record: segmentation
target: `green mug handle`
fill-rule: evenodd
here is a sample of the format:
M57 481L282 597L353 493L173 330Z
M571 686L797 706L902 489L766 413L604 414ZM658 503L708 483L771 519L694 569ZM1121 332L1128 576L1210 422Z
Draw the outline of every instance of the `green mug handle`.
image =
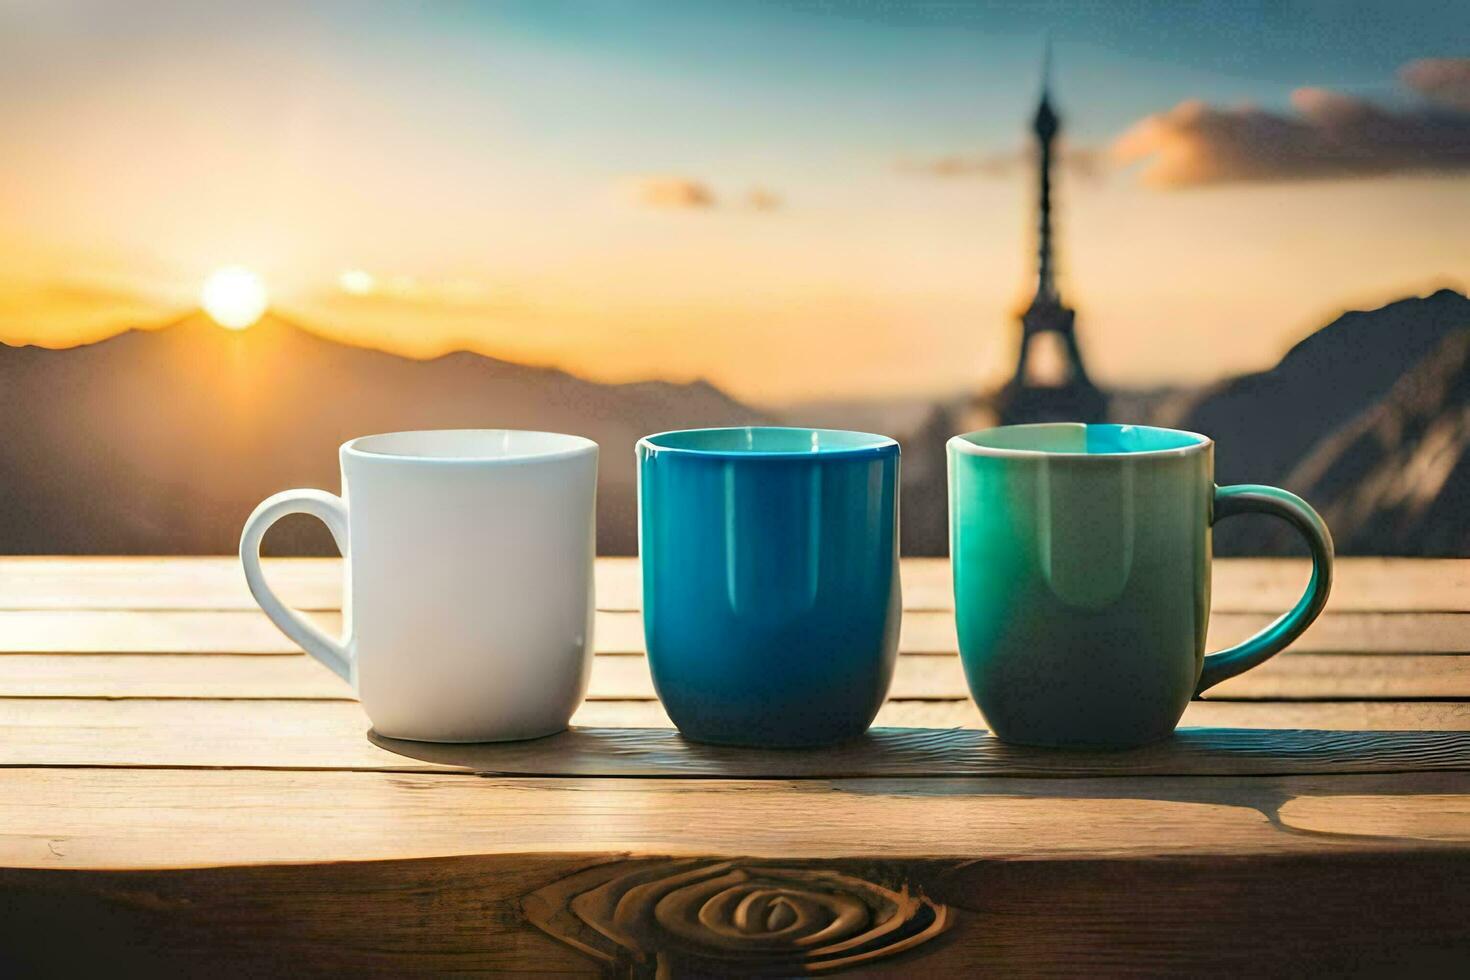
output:
M1269 486L1244 484L1215 488L1212 522L1243 513L1260 513L1281 517L1294 526L1307 541L1313 562L1311 577L1306 590L1295 606L1258 633L1237 645L1205 657L1195 694L1196 698L1212 687L1262 663L1289 645L1316 619L1326 604L1332 583L1334 548L1329 529L1314 509L1299 497L1285 490Z

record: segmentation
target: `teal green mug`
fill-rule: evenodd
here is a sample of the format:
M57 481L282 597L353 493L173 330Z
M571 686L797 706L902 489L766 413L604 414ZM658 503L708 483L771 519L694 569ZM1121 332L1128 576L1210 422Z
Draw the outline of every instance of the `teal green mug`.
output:
M1283 489L1253 485L1218 487L1213 483L1213 441L1195 433L1141 426L1058 423L994 428L953 437L948 444L952 566L959 645L968 685L994 735L1006 741L1041 746L1125 748L1163 739L1173 731L1191 698L1279 653L1314 621L1326 603L1332 579L1333 543L1323 520L1305 501ZM1306 591L1294 607L1255 636L1225 651L1204 655L1210 605L1212 524L1242 512L1284 517L1305 537L1314 565Z

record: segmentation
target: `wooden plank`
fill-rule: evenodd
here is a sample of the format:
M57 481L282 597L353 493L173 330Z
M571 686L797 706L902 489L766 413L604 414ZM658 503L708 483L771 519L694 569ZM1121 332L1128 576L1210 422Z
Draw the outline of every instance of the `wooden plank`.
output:
M299 651L260 611L0 610L0 653L204 653L283 654ZM1470 654L1470 613L1326 613L1293 646L1290 652L1337 653ZM954 619L948 612L907 612L900 627L900 649L910 653L957 653L958 645ZM641 654L645 649L641 613L603 611L596 614L595 633L598 652ZM1219 613L1211 618L1208 649L1215 650L1239 641L1268 625L1273 617L1251 613ZM308 613L331 632L340 633L342 618L339 612Z
M0 656L0 697L352 699L352 691L334 675L302 654L276 656L175 654L13 654ZM1212 690L1206 697L1214 699L1279 700L1306 699L1422 699L1447 700L1470 698L1470 656L1438 656L1299 653L1283 655ZM900 655L888 697L899 699L963 700L970 696L959 657L951 655ZM653 700L655 693L646 658L634 655L600 655L595 657L588 697L595 700Z
M153 557L111 556L86 557L0 556L0 609L255 611L257 606L246 585L238 558L217 556L195 557ZM342 608L342 560L337 558L267 558L261 563L272 586L287 604L307 611L334 611ZM638 610L641 589L636 558L598 558L596 577L600 608L613 610Z
M1470 613L1330 613L1322 616L1289 648L1288 653L1347 653L1470 654ZM1276 617L1260 614L1218 613L1211 616L1206 650L1213 652L1242 641L1266 627Z
M0 654L15 653L71 654L76 653L244 654L277 655L300 653L300 648L286 637L261 611L129 610L14 610L0 612ZM644 646L640 613L597 613L597 644L607 653L642 653ZM340 612L306 612L333 636L341 633L343 619Z
M279 698L355 700L351 686L303 654L277 656L168 654L113 654L68 656L17 654L0 657L0 697L141 698Z
M19 556L0 558L0 609L136 610L255 610L237 557L73 557ZM342 593L342 561L336 558L267 558L262 563L269 581L283 599L295 607L308 610L340 610Z
M1470 654L1470 613L1340 613L1325 613L1289 648L1292 653L1363 653ZM906 653L956 653L959 647L954 619L949 612L905 612L899 646ZM1257 613L1216 613L1211 616L1206 650L1214 651L1238 643L1268 626L1276 617ZM622 614L603 614L598 623L615 624ZM626 630L617 634L619 639L636 635Z
M22 610L0 612L0 653L198 653L293 654L301 651L259 611ZM342 619L339 612L307 613L333 634L340 633Z
M0 609L254 609L234 557L140 558L0 557ZM1330 610L1341 612L1470 612L1470 559L1339 558ZM1219 559L1214 564L1214 603L1217 611L1277 614L1294 603L1308 577L1307 562L1295 559ZM267 559L268 576L283 597L301 608L324 611L341 608L340 559ZM946 612L954 607L948 559L909 558L902 565L905 608ZM636 558L598 558L597 581L599 608L611 611L640 609L639 571Z
M1323 654L1292 654L1275 657L1263 665L1223 683L1205 694L1206 699L1286 700L1291 699L1393 699L1412 698L1451 699L1470 697L1470 657L1450 656Z
M0 770L0 867L69 869L178 868L273 863L355 861L493 854L639 853L665 855L739 854L753 857L868 858L949 855L991 859L1150 858L1178 855L1342 854L1379 847L1327 829L1322 836L1283 833L1266 816L1288 798L1319 795L1393 796L1437 822L1458 820L1459 806L1447 809L1444 798L1465 787L1462 773L1248 779L1203 777L1074 780L977 778L839 781L495 778L453 774L119 769L12 769ZM1400 851L1436 846L1436 840L1395 840Z
M387 769L432 770L446 767L412 762L371 744L365 736L370 723L356 702L205 700L143 700L89 701L65 699L0 699L0 766L92 766L317 769Z
M1407 838L1470 843L1470 794L1440 794L1430 806L1404 806L1401 798L1345 795L1292 799L1282 806L1278 814L1284 826L1312 833L1351 834L1364 838Z
M1316 854L1269 855L1247 860L1177 854L1153 860L939 858L838 860L781 859L783 869L820 878L826 891L879 887L912 895L946 910L945 930L935 938L902 948L903 929L861 948L872 951L859 975L881 977L1168 975L1235 977L1265 975L1457 976L1470 954L1464 912L1470 858L1462 846L1411 851L1355 849L1327 860ZM566 976L639 975L631 950L619 959L606 935L587 928L563 939L571 900L593 881L664 880L690 869L685 861L586 853L467 856L428 859L127 871L0 870L6 913L0 920L0 945L16 975L296 975L309 972L356 975L463 974ZM627 904L638 935L646 947L689 949L689 941L664 943L646 904ZM739 961L721 958L710 965L658 960L668 976L738 973ZM743 860L734 867L761 886L769 862ZM787 895L802 895L801 882L775 874L774 883ZM810 966L793 962L782 971L795 976ZM695 859L701 875L712 861Z
M366 737L369 721L355 702L130 699L106 701L37 698L0 700L0 766L94 766L393 770L426 771L448 768L438 763L410 759L374 746ZM1433 731L1470 730L1470 702L1195 702L1187 709L1182 725L1234 728ZM972 701L888 701L874 724L891 727L984 729L985 723ZM671 724L658 702L596 701L584 703L572 723L585 727L668 728Z
M292 653L237 593L239 622L140 617L83 621L75 636L138 646L156 656L0 656L0 686L66 684L77 690L188 691L326 691L323 701L0 699L0 771L0 965L87 969L245 973L296 969L592 972L609 966L552 937L570 907L534 905L568 883L643 870L666 855L772 862L810 874L838 874L925 896L955 914L948 931L873 967L872 973L1076 972L1360 972L1460 969L1470 956L1462 909L1470 896L1470 805L1464 773L1036 779L956 776L942 752L902 760L889 774L858 779L671 779L666 756L656 779L470 778L447 762L406 757L370 744L352 694L304 656L200 656L213 642L251 647L223 653ZM1466 623L1462 563L1387 563L1358 584L1344 565L1332 611L1294 651L1218 690L1224 698L1355 697L1355 701L1205 701L1189 706L1186 726L1421 730L1402 736L1185 732L1174 746L1231 738L1223 772L1277 764L1284 745L1304 764L1460 765L1470 701L1360 700L1405 697L1467 698ZM879 719L889 725L977 727L983 720L966 696L947 620L947 568L904 563L909 605L933 601L935 612L908 616L902 645L938 655L902 657L897 687L937 699L889 701ZM599 563L599 586L624 613L599 616L600 645L624 654L598 658L593 690L651 697L638 627L634 563ZM1303 566L1240 563L1242 608L1236 609L1220 562L1212 646L1258 625L1293 598ZM218 559L220 582L190 600L189 563L159 565L187 604L169 606L169 579L118 593L116 568L96 577L96 612L128 612L131 603L200 614L232 590L233 559ZM590 700L577 715L582 725L667 725L656 701ZM59 573L51 586L33 577L12 612L66 610L72 581ZM329 614L331 562L319 562L291 587ZM990 744L964 733L929 735L972 767ZM593 755L651 767L658 760L646 743L631 753ZM1148 914L1119 916L1117 896L1138 895ZM28 620L33 637L57 636L55 617ZM1431 571L1442 579L1419 593L1401 584ZM792 774L798 762L784 756L761 775ZM1391 601L1427 615L1376 616ZM0 560L0 609L7 606L9 563ZM612 740L663 739L668 733L612 734Z
M1341 612L1399 612L1470 611L1470 559L1413 559L1366 557L1349 557L1336 560L1333 589L1328 608ZM1214 563L1212 596L1217 610L1279 614L1294 604L1304 589L1309 576L1309 562L1305 559L1220 559Z
M1442 656L1301 653L1284 655L1216 687L1206 697L1217 699L1273 700L1300 699L1387 699L1424 698L1438 700L1470 698L1470 657ZM906 654L900 657L889 693L890 698L960 700L970 696L959 657ZM596 658L589 696L600 699L653 698L655 694L645 658L619 656Z

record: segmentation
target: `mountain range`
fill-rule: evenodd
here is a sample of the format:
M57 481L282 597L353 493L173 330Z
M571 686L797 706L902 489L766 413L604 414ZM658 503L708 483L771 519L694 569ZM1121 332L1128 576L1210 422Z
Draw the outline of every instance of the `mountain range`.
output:
M600 444L599 551L612 554L636 551L634 443L643 434L679 427L760 423L768 417L704 383L600 385L554 369L531 367L462 351L423 361L332 342L271 314L245 331L224 330L199 313L158 329L132 330L95 344L62 350L0 346L0 409L8 423L0 448L0 477L6 501L0 511L0 550L11 553L230 553L236 549L243 520L265 495L295 486L339 489L337 446L347 439L372 432L445 427L500 427L554 430L588 436ZM334 550L328 534L310 518L290 518L271 532L268 552L329 554Z
M1216 482L1277 484L1304 496L1325 516L1341 553L1434 556L1470 555L1470 298L1445 288L1428 296L1400 300L1375 310L1347 312L1298 343L1271 370L1230 380L1203 390L1176 421L1185 428L1207 434L1216 440ZM1238 519L1221 525L1216 537L1218 554L1274 554L1295 549L1294 535L1277 522Z
M598 548L604 555L636 552L634 443L640 435L672 428L772 423L825 425L887 432L903 443L903 546L910 555L946 553L945 440L985 405L968 399L811 405L779 412L743 404L704 382L600 384L557 371L461 352L422 361L330 341L272 314L245 331L228 331L197 313L158 328L131 330L104 341L65 350L0 346L0 411L8 424L0 448L0 553L230 553L249 510L271 492L300 485L338 490L337 445L359 434L416 428L497 427L544 429L586 435L601 444ZM1115 420L1179 426L1208 434L1217 440L1217 483L1274 483L1305 495L1326 517L1342 554L1470 555L1470 298L1443 290L1371 310L1346 313L1298 343L1271 369L1202 388L1114 394ZM1215 540L1221 554L1292 554L1300 545L1277 521L1244 519L1221 524ZM282 554L332 554L329 535L310 518L292 518L273 531L266 550Z

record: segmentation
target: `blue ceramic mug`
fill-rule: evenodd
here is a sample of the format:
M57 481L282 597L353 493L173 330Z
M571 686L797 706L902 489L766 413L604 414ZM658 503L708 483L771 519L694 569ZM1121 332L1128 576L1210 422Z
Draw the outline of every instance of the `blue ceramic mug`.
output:
M688 738L713 743L771 747L821 745L856 737L866 730L884 701L894 669L901 612L897 537L899 445L883 435L823 429L747 427L677 431L648 436L637 443L644 622L649 664L657 693L674 723Z

